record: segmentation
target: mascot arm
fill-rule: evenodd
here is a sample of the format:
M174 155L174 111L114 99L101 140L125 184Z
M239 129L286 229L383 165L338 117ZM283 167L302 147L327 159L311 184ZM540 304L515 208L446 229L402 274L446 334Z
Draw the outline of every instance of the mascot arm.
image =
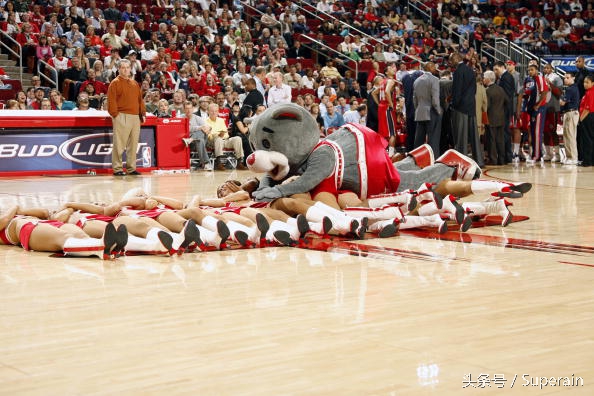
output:
M299 178L294 181L276 187L282 194L285 197L300 193L305 193L312 190L328 177L333 174L335 166L335 156L333 151L330 147L323 146L315 150L308 158L305 171Z

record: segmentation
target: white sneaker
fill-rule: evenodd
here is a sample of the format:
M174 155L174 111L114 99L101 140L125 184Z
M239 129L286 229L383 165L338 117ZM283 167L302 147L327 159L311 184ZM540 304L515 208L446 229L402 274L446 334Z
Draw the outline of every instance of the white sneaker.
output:
M212 164L208 163L206 164L205 164L203 169L207 171L212 171L213 169L213 168Z
M577 165L578 163L578 161L576 160L566 159L568 160L565 160L563 164L565 165L569 165L569 166L573 165Z
M549 160L553 163L556 162L560 162L560 158L555 152L551 158L551 160Z
M525 164L526 162L526 166L534 166L536 161L532 159L526 159Z

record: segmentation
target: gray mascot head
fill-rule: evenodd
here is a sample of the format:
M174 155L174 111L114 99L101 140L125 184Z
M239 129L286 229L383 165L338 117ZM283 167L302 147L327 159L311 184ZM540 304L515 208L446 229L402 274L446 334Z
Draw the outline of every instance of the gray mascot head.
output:
M251 160L253 166L259 152L268 152L267 160L271 159L275 166L256 167L260 170L265 171L275 180L279 180L286 176L290 169L293 170L305 161L319 140L319 128L316 121L310 113L300 105L292 104L280 104L268 109L253 119L250 125L250 142L256 154ZM250 166L250 158L247 159L248 166Z

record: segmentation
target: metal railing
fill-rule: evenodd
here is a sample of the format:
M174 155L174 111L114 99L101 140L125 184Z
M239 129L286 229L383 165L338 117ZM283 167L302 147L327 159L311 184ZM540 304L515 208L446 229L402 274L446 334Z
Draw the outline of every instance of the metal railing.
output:
M300 34L300 37L308 40L312 43L316 44L325 51L329 51L330 53L334 53L340 58L344 60L343 65L347 68L355 71L358 75L358 65L356 61L355 62L356 67L354 69L348 66L348 62L352 60L351 58L344 54L336 50L325 44L304 34ZM259 10L251 5L246 1L242 2L244 7L249 9L253 11L261 17L264 13ZM317 49L307 45L305 46L317 54L321 53Z
M52 66L48 63L43 60L39 59L38 61L37 68L37 73L41 79L50 84L55 88L58 88L58 73L57 69ZM41 72L41 65L44 65L46 72L47 70L51 71L51 75L56 77L52 78L51 78L44 73Z
M432 12L430 8L425 5L421 1L415 0L409 0L407 5L409 13L411 9L418 15L420 15L425 22L432 26L433 24Z
M322 11L316 9L315 13L300 5L304 2L300 0L301 1L292 3L297 6L298 9L307 14L317 19L322 23L325 21L330 20L334 22L338 22L341 26L348 30L348 36L354 38L355 36L351 31L357 32L357 34L366 40L369 45L375 45L371 42L382 45L382 50L385 50L387 48L387 44L382 40L372 36L358 29L354 26L348 24L332 15ZM397 48L393 48L393 52L403 57L407 56L407 53ZM324 15L327 19L320 18L318 14ZM305 3L312 7L313 5Z
M310 11L304 7L301 7L302 1L297 2L299 3L294 3L298 9L317 19L322 22L329 20L333 22L338 22L341 26L349 31L349 36L353 37L354 36L351 31L357 32L360 36L365 38L369 44L374 45L370 42L372 41L378 44L382 45L382 50L386 45L382 40L372 36L356 28L355 26L347 24L347 23L337 18L333 15L316 9L316 13ZM319 15L322 15L326 17L326 19L320 18Z
M2 33L2 38L0 41L0 45L7 51L18 59L19 65L19 81L23 82L22 81L23 75L23 65L22 52L22 48L21 44L17 42L14 38L4 31L0 30L0 33ZM14 50L7 42L11 43L16 47L17 51Z
M531 52L525 48L505 38L496 38L494 44L494 45L483 43L480 50L481 55L485 55L493 61L502 61L513 60L516 64L516 70L524 77L527 73L527 68L529 61L536 60L541 68L548 63L542 57ZM562 77L565 75L565 71L557 67L554 67L554 72Z
M303 34L301 34L300 38L309 40L312 43L316 44L325 50L335 54L344 60L343 65L346 69L354 70L355 76L359 76L358 75L359 62L355 61L348 56L334 49L315 39ZM318 51L310 45L303 45L319 54L319 51ZM348 65L352 60L355 65L354 69Z

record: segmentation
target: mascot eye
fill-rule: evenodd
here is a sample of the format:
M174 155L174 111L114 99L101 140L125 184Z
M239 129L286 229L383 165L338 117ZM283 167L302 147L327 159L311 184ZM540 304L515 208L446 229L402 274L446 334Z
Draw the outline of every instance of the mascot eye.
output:
M269 140L267 139L263 139L262 142L263 147L267 149L270 149L271 145Z

